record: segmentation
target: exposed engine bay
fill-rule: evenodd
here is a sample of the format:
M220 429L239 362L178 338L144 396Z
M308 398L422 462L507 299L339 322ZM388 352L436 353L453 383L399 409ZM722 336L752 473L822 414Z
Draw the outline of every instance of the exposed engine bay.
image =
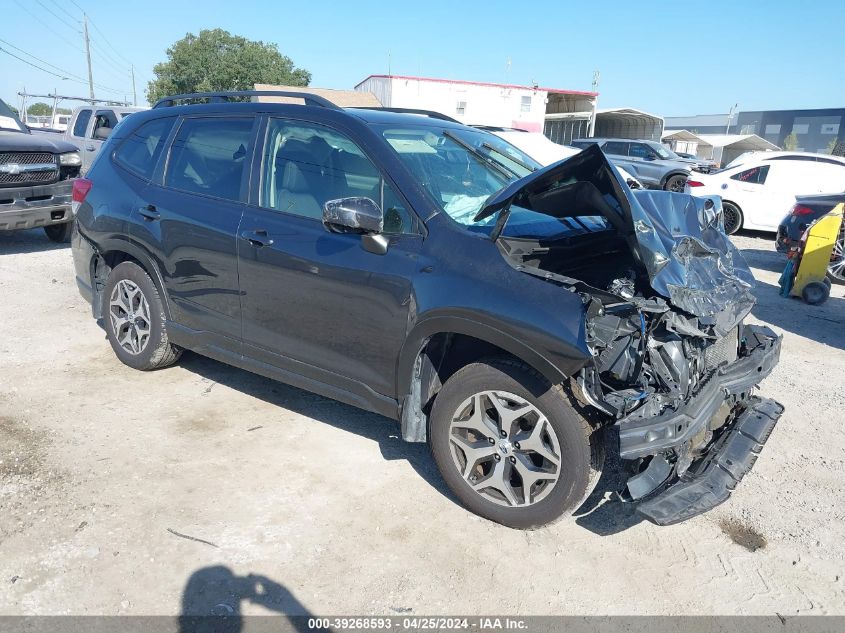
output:
M591 359L571 381L575 398L603 413L618 432L620 456L633 467L626 494L632 500L658 497L640 510L659 523L672 523L689 516L690 508L713 505L714 491L724 484L725 498L745 472L738 469L730 481L719 480L730 467L711 462L754 463L750 456L764 442L783 409L776 402L755 397L752 389L777 364L781 339L770 330L742 323L754 305L752 272L723 230L720 203L683 194L651 191L630 192L599 151L586 150L563 164L560 170L514 192L500 207L497 242L505 259L517 269L579 293L584 304L585 340ZM549 241L500 235L509 211L513 206L548 214L580 229ZM734 459L725 457L726 445L730 444Z

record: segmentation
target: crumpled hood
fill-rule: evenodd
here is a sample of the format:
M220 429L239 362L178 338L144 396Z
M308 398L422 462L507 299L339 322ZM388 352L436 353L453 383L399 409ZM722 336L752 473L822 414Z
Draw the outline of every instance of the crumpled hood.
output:
M712 326L714 336L724 336L750 311L756 301L752 293L754 278L740 252L723 232L720 201L663 191L630 191L598 146L593 145L577 155L537 171L511 184L490 197L476 216L476 221L499 212L493 237L498 239L513 205L555 217L602 215L628 243L636 261L647 274L653 290L667 299L674 306L698 318L701 326Z
M638 191L633 193L635 205L631 208L641 257L649 276L652 288L670 301L672 305L699 318L700 324L713 326L715 336L722 337L750 312L756 300L751 290L754 286L754 278L742 255L722 230L721 201L662 191Z

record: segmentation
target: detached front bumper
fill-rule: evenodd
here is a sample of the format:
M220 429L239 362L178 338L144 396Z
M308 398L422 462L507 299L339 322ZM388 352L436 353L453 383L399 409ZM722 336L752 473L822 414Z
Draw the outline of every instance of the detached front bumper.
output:
M72 180L65 180L53 184L28 187L10 188L0 188L0 230L21 230L68 222L72 219L71 206Z
M782 338L766 327L746 326L743 331L745 354L732 363L717 369L689 400L681 407L650 418L624 418L617 423L621 458L630 460L653 456L647 468L628 482L628 489L633 499L640 499L637 511L660 525L676 523L709 510L726 500L743 476L748 472L784 409L775 401L752 396L752 389L770 373L779 360ZM703 453L697 453L690 467L678 474L677 458L705 437L716 437ZM734 413L725 421L725 406Z
M782 405L772 400L753 397L749 399L749 407L738 417L729 430L725 432L703 458L674 483L659 493L638 505L637 511L659 525L671 525L708 511L727 500L736 486L751 469L784 409Z

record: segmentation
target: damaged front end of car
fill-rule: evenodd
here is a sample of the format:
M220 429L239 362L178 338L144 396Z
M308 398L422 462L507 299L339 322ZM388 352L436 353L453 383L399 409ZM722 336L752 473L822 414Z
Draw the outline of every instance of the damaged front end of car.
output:
M753 277L741 255L723 232L720 206L711 200L668 192L630 191L597 147L526 178L494 196L477 217L498 213L494 236L504 257L517 269L579 293L584 305L585 341L592 358L572 380L573 393L582 403L600 411L618 433L620 457L632 468L624 496L638 503L638 511L660 525L672 524L704 512L724 501L755 460L783 410L780 403L754 395L754 388L777 365L782 339L768 328L743 323L754 304ZM509 214L520 209L546 214L579 228L572 237L546 242L502 235Z

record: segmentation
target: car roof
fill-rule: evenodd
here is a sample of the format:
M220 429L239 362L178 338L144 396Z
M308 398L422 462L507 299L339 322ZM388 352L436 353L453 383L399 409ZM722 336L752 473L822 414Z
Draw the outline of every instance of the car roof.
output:
M606 141L621 142L655 143L656 142L648 139L617 138L612 137L592 137L588 138L573 139L572 143L579 142L604 142Z
M227 112L238 113L253 113L276 112L289 114L296 111L324 114L327 120L336 120L340 117L349 116L369 125L379 125L383 124L394 125L462 129L468 127L458 122L437 118L436 114L396 112L384 109L325 107L318 105L307 105L295 103L281 103L255 101L239 102L232 101L228 102L196 103L175 104L157 107L144 111L144 119L171 116L199 114L222 114Z

